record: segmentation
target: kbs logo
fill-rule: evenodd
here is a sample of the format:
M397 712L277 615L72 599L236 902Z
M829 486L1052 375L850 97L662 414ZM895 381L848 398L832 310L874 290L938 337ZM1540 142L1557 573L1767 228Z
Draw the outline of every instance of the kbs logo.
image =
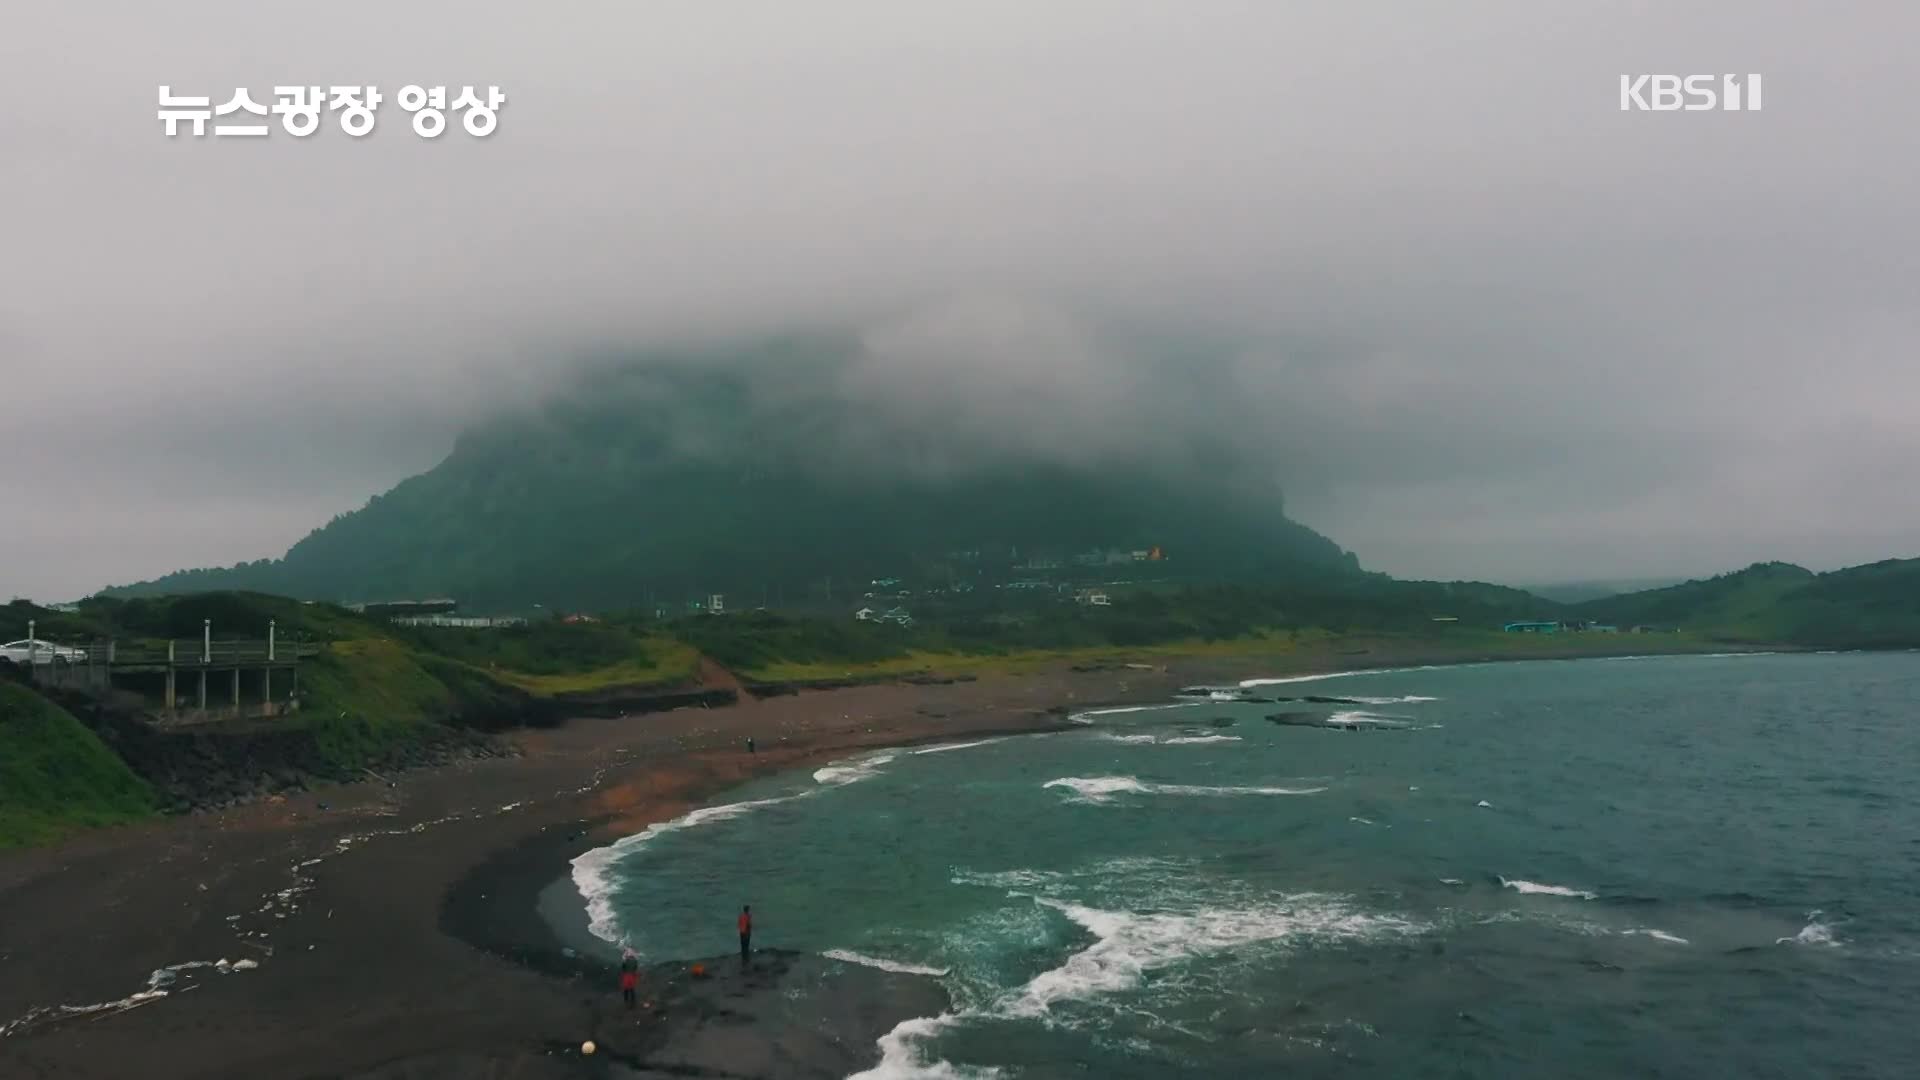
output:
M1736 75L1623 75L1619 77L1620 111L1760 111L1762 107L1762 78L1760 74Z

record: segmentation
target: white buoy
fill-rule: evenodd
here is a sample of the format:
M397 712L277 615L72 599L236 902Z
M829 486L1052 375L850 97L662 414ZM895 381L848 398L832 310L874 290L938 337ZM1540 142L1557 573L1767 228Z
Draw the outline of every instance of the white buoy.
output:
M581 1044L581 1051L583 1055L591 1055L595 1053L596 1045L592 1040L587 1040Z

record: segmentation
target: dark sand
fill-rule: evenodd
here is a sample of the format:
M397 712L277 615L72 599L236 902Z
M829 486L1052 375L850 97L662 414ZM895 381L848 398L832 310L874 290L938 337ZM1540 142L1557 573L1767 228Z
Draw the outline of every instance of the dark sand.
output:
M581 900L556 887L573 855L687 811L752 776L828 761L866 748L1006 731L1043 730L1065 724L1059 705L1165 698L1179 680L1168 673L1123 670L988 679L951 685L862 687L622 719L582 719L556 730L519 733L523 757L471 762L227 811L84 836L60 848L0 856L0 1058L0 1078L277 1077L842 1076L878 1061L875 1040L901 1019L939 1011L945 1000L936 983L779 952L777 930L763 927L765 953L744 976L736 956L712 962L713 978L690 980L683 962L648 970L642 992L656 1007L627 1012L605 951L587 952ZM166 995L132 999L163 966L222 959L259 965L222 974L212 967L180 970ZM827 1015L795 1016L780 988L790 979L829 980L845 991L805 996ZM555 933L539 910L577 919L580 934ZM82 1014L49 1007L124 1004ZM584 1039L599 1044L591 1059L578 1053ZM732 920L732 896L715 917Z

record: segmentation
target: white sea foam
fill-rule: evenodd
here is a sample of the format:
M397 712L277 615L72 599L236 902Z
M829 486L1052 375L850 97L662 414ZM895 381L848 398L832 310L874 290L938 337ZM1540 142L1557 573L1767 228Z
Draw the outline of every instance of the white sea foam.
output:
M1180 736L1164 740L1164 745L1200 745L1242 741L1241 736L1229 735L1206 735L1202 736Z
M895 759L898 755L892 752L885 752L852 761L832 764L815 771L812 776L816 783L828 786L842 786L870 778L878 774L881 767Z
M1097 736L1100 740L1126 744L1152 744L1156 742L1155 736L1148 734L1136 734L1124 735L1105 731Z
M1376 726L1386 728L1406 728L1410 726L1409 718L1371 713L1361 710L1336 711L1328 717L1328 723L1337 725L1342 724L1358 726Z
M1463 886L1467 883L1462 879L1456 878L1444 877L1439 879L1440 883L1449 886Z
M1319 894L1302 894L1247 908L1207 908L1188 913L1107 911L1045 898L1037 902L1057 910L1093 934L1096 942L1053 969L1041 973L999 1003L994 1012L1015 1017L1035 1017L1047 1015L1057 1004L1128 990L1140 984L1145 973L1196 957L1240 949L1251 944L1275 942L1308 944L1367 939L1420 932L1420 926L1402 917L1355 912L1342 898Z
M1621 932L1626 935L1644 936L1668 943L1683 945L1690 944L1688 940L1665 931L1652 928L1632 928Z
M1342 943L1421 933L1428 928L1402 916L1357 912L1346 898L1323 894L1298 894L1227 906L1149 913L1103 910L1057 899L1035 897L1038 908L1056 910L1092 934L1094 942L1055 967L975 1008L905 1021L877 1041L882 1058L877 1066L848 1080L967 1080L1000 1075L999 1071L970 1068L927 1058L922 1043L971 1019L1045 1019L1061 1004L1086 1001L1139 987L1147 973L1211 954L1240 952L1250 945L1286 946ZM987 884L1057 883L1066 877L1058 872L1022 870L954 878L956 882Z
M1415 695L1376 697L1353 695L1350 700L1369 705L1387 705L1434 702L1440 699L1434 697Z
M1004 741L1005 737L1001 737L967 742L944 744L911 751L915 755L923 755L984 746Z
M1476 803L1476 808L1492 808L1492 804L1484 799Z
M943 1061L926 1061L917 1044L959 1023L961 1018L951 1012L934 1017L921 1017L902 1021L877 1041L883 1059L872 1068L850 1076L846 1080L980 1080L1001 1075L1000 1070L959 1067Z
M1598 899L1596 893L1560 885L1539 883L1520 879L1507 879L1501 876L1499 879L1502 885L1523 894L1549 895L1590 900Z
M1065 777L1055 779L1041 785L1045 788L1062 788L1072 791L1078 799L1101 804L1120 794L1229 797L1251 795L1274 796L1309 795L1325 791L1325 787L1293 788L1270 786L1212 786L1165 784L1145 782L1131 776L1107 776L1103 777Z
M1834 936L1832 925L1819 921L1824 913L1818 909L1807 913L1808 923L1794 936L1777 938L1775 944L1818 945L1838 948L1839 942Z
M1350 816L1349 821L1355 823L1369 826L1375 824L1371 819L1359 816Z
M896 973L943 977L949 973L949 968L939 968L889 960L852 951L835 949L826 951L822 955L826 958Z
M787 802L811 792L700 808L675 819L650 825L646 829L608 845L585 852L571 861L571 877L578 892L586 902L590 932L611 943L620 944L613 905L614 883L610 869L624 857L662 835L710 823L739 817L766 806Z

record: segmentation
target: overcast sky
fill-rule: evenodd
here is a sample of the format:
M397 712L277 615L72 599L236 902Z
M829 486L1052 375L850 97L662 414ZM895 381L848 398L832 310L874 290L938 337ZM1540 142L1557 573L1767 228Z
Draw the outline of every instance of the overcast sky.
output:
M1914 355L1920 276L1918 5L1781 3L993 2L589 3L29 4L31 32L0 36L0 592L54 601L176 569L277 555L310 529L440 459L463 422L564 380L583 351L839 326L877 343L857 385L908 409L967 408L975 431L1024 430L1055 400L1138 426L1175 390L1166 424L1206 424L1212 393L1222 422L1258 427L1296 516L1394 574L1523 582L1700 573L1778 557L1824 568L1920 551L1920 367ZM329 115L312 138L167 138L155 113L161 83L177 92L270 101L275 83L375 83L386 96L375 133L355 141ZM1762 73L1764 112L1620 112L1621 72ZM417 138L395 99L405 83L499 85L509 96L494 135ZM1139 374L1136 331L1207 344L1203 390Z

